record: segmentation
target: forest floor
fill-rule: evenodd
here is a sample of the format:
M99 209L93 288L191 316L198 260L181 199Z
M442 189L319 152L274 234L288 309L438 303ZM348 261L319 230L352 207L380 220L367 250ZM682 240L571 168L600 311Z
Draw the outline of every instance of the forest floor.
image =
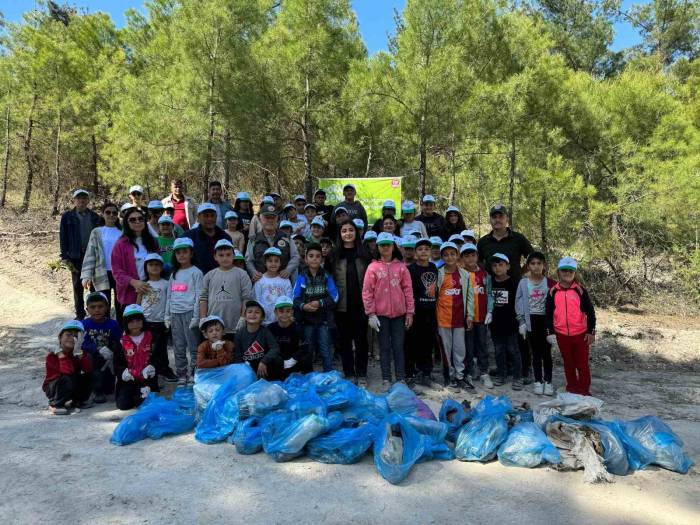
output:
M370 455L354 466L326 465L303 459L277 465L267 455L241 456L228 444L204 446L189 434L117 448L108 442L115 425L126 415L108 403L65 418L48 415L41 386L44 357L63 321L72 317L70 278L65 270L53 271L49 265L57 259L56 235L42 235L40 231L57 230L57 224L8 227L7 217L0 216L0 441L0 520L4 523L194 523L205 522L262 523L520 523L635 523L700 524L700 469L693 467L687 476L655 468L616 478L614 484L584 485L582 472L562 473L546 468L531 469L507 468L498 463L430 462L418 465L400 486L391 486L376 473ZM667 316L634 310L600 310L599 337L592 351L593 393L605 401L604 417L632 418L650 414L663 418L685 440L687 453L697 461L700 454L700 317ZM529 391L515 392L503 386L490 393L506 393L515 403L543 401ZM449 393L440 388L420 393L435 410ZM379 363L371 361L370 389L379 384ZM555 386L563 384L560 362L555 363ZM475 394L461 395L457 399L474 399ZM34 235L6 235L7 231Z

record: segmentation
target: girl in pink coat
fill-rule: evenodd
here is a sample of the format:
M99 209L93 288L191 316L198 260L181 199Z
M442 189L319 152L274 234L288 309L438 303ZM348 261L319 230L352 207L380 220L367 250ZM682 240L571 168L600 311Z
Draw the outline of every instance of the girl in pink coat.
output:
M404 333L413 323L414 305L411 275L402 260L401 254L394 242L394 237L390 233L382 232L377 239L379 259L372 262L366 270L362 293L363 304L368 320L369 327L378 332L380 351L380 362L382 374L382 388L388 390L391 384L391 362L393 357L396 381L403 381L405 377L404 360Z

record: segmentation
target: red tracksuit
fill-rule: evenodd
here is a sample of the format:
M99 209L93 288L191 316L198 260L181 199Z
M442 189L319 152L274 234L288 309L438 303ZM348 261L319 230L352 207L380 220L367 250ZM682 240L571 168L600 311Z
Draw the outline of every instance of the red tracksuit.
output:
M563 359L568 392L584 395L590 395L591 376L589 364L589 346L585 340L585 334L595 334L596 318L594 308L589 296L585 289L577 283L573 283L571 287L567 288L558 283L550 289L546 302L547 335L555 334L560 351Z

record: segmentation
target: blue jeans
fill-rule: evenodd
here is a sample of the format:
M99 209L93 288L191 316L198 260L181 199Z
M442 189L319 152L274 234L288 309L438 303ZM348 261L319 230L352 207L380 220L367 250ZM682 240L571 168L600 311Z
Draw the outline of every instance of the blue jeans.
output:
M322 358L323 372L328 372L333 370L332 361L332 342L330 328L326 323L321 324L308 324L304 325L304 337L308 344L312 357L317 350Z
M480 323L473 323L472 329L465 332L466 346L466 360L465 364L467 373L473 376L474 368L474 360L476 357L479 375L488 374L489 370L489 364L488 345L487 341L488 335L488 330L487 325Z
M522 371L521 364L521 357L517 339L517 334L505 335L497 335L492 333L491 336L494 344L496 361L499 376L505 380L508 372L507 363L507 356L509 356L512 367L512 375L513 381L520 380Z
M378 316L380 323L380 329L378 334L380 350L380 360L382 379L391 381L391 362L393 356L396 381L405 380L404 351L405 323L405 316L393 318Z

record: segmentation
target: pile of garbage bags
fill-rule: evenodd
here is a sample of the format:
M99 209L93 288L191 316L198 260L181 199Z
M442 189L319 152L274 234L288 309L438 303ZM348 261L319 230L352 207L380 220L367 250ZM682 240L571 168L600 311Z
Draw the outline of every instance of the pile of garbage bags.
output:
M531 468L545 464L559 470L583 469L586 482L610 481L612 475L624 475L654 464L684 474L694 462L684 454L682 440L664 423L652 415L632 421L604 421L599 417L603 401L592 397L564 394L531 410L526 406L515 407L506 396L486 396L473 406L450 399L444 400L438 416L404 383L396 383L387 394L374 394L344 379L338 372L295 374L283 382L258 381L248 364L235 364L224 367L197 372L194 388L178 388L170 401L152 393L138 411L124 419L113 432L112 443L125 445L148 437L154 439L195 429L195 439L206 444L227 442L235 446L237 453L249 455L263 452L279 463L305 455L318 463L355 464L371 451L378 474L391 483L399 483L407 477L415 464L430 460L490 461L496 459L504 465Z

